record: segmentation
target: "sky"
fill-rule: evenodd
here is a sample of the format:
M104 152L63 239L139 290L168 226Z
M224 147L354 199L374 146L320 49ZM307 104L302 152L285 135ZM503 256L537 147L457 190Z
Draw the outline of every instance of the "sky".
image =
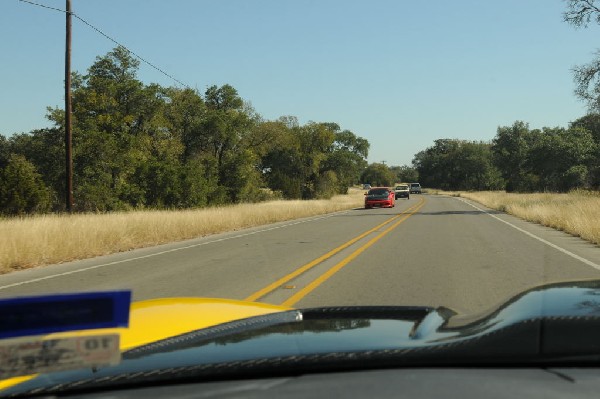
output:
M268 121L284 115L295 115L300 122L334 122L371 142L368 162L384 162L389 165L410 165L414 155L440 138L490 141L500 126L508 126L521 119L533 128L564 126L586 113L586 106L573 95L572 67L591 61L600 46L600 26L576 29L562 21L567 2L560 0L215 0L72 0L73 12L181 82L203 93L208 86L229 84ZM64 106L65 13L15 0L0 0L0 133L7 136L51 125L45 118L46 107ZM72 69L84 74L98 56L107 54L115 44L74 17L72 38ZM178 83L142 62L137 77L144 82L176 87ZM66 0L30 0L40 4L64 10Z

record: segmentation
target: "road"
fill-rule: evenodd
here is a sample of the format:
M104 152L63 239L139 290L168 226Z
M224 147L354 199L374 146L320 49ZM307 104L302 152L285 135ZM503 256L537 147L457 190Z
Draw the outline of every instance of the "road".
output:
M162 297L191 296L242 299L284 305L297 308L336 305L412 305L445 306L467 315L487 310L524 290L543 283L580 279L600 279L600 249L577 238L497 212L463 199L443 196L413 195L410 200L398 200L395 208L366 210L360 209L255 228L86 260L22 271L0 276L0 297L35 294L125 288L132 289L134 300Z

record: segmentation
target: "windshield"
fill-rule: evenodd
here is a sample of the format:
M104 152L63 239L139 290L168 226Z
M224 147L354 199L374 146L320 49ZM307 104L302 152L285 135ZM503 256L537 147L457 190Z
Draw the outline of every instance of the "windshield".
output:
M0 299L36 295L131 290L131 302L186 298L252 303L252 312L221 307L202 320L166 310L143 326L166 335L187 332L198 326L289 309L346 306L405 306L444 307L465 318L488 312L525 291L546 283L600 279L600 40L600 0L413 1L405 0L252 1L4 0L0 10L2 113L0 120ZM127 337L132 346L147 339ZM153 307L143 302L139 314Z
M378 189L373 189L369 190L368 194L371 195L386 195L390 192L386 189L382 188Z

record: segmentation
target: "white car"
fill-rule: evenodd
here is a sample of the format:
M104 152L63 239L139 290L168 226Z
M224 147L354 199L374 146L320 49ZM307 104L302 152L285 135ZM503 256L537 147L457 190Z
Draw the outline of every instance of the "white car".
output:
M402 198L406 197L405 198L409 199L410 195L410 193L408 185L399 185L394 188L395 195L395 199Z

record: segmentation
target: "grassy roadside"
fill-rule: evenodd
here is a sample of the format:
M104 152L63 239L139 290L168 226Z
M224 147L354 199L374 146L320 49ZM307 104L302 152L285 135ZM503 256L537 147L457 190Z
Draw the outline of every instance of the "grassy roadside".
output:
M543 193L521 194L494 191L474 192L447 192L439 190L430 190L430 194L442 194L458 196L476 201L490 208L508 213L528 221L537 223L566 232L574 236L580 237L595 244L600 245L600 192L578 190L563 194L555 193Z
M337 196L330 200L292 201L273 201L255 204L241 204L232 206L192 210L170 211L140 211L100 214L44 215L21 218L0 219L0 274L37 266L86 258L198 237L272 223L334 212L362 206L364 201L363 190L352 189L348 195Z

